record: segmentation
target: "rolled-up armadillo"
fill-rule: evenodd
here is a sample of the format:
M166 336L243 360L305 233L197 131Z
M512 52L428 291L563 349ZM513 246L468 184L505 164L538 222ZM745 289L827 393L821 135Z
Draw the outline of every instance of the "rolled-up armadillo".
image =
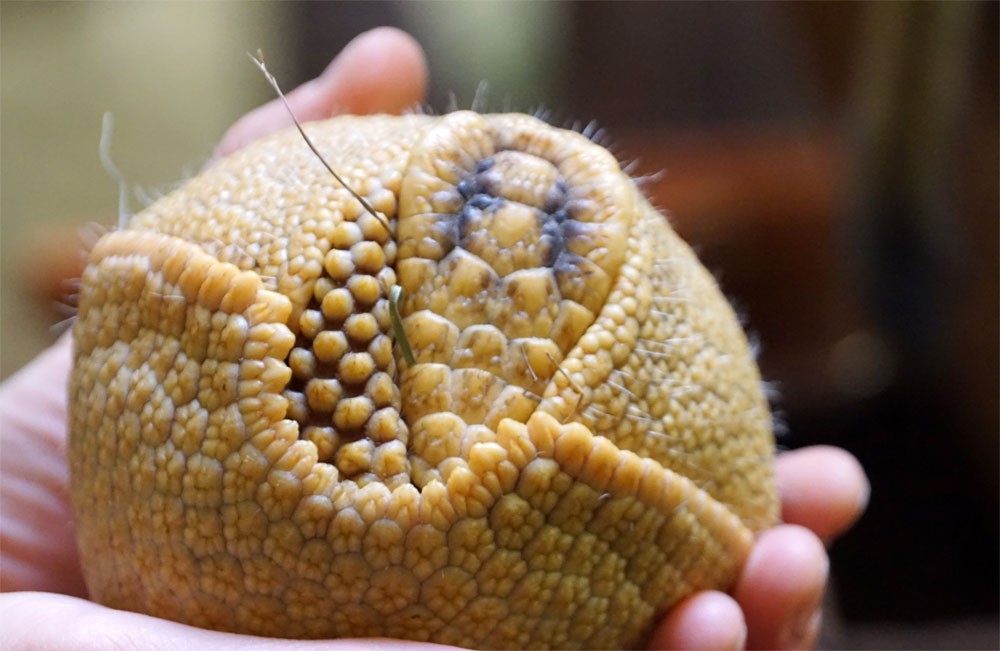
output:
M617 648L639 644L658 617L691 592L733 583L758 530L776 521L770 414L746 337L714 281L608 152L577 133L556 129L528 116L458 112L442 116L342 117L304 127L324 157L372 211L332 177L294 129L266 138L210 168L97 242L83 275L70 392L70 457L73 499L86 582L95 601L203 627L269 636L312 638L384 636L488 648Z

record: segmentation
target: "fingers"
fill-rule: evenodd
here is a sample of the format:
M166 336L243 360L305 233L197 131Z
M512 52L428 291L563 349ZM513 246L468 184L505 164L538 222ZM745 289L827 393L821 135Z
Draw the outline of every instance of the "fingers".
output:
M68 474L65 445L66 429L66 378L70 364L70 340L66 335L54 345L0 386L0 485L0 590L46 590L78 595L87 594L79 566L72 515L68 499Z
M720 592L707 591L693 595L674 608L655 630L650 640L649 648L667 650L686 650L695 651L704 650L743 649L746 641L747 627L740 607L732 597Z
M827 543L843 532L861 515L867 505L870 487L864 471L858 461L849 453L844 450L828 446L815 446L780 454L774 462L778 489L782 505L782 518L786 523L803 525Z
M0 417L5 426L0 432L6 434L14 430L30 430L34 435L60 442L65 440L67 399L65 388L72 363L71 354L71 339L68 333L62 336L51 346L40 354L31 362L0 384Z
M423 99L427 82L427 65L421 47L411 36L397 29L382 27L360 34L344 48L319 77L300 86L286 95L296 117L300 122L322 119L338 114L398 113L418 105ZM263 136L293 124L281 100L275 99L243 117L228 131L215 151L215 158L227 155Z
M807 649L812 647L819 633L821 621L821 604L828 576L829 564L823 544L811 531L796 525L782 525L761 534L747 561L741 576L732 592L733 596L742 609L748 625L747 649Z
M332 112L356 114L397 113L413 108L423 101L427 83L427 66L421 46L410 36L396 28L376 28L360 35L350 42L319 78L317 94L325 101L318 106L319 112L312 119L328 117Z
M77 598L41 593L0 594L0 636L6 648L57 649L64 651L99 649L144 649L149 651L185 649L211 649L215 651L320 651L356 650L379 651L444 651L454 648L435 644L379 639L321 641L294 641L264 638L206 630L134 613L114 610Z

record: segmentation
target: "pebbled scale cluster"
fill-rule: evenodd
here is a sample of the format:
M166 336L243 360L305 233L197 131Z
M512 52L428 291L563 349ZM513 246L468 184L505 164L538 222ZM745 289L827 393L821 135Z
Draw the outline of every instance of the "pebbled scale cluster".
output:
M397 280L393 270L397 247L380 219L364 211L354 221L344 220L331 229L330 246L323 259L324 274L316 280L309 305L299 316L297 341L287 360L293 378L284 394L289 402L288 417L299 423L300 437L315 444L319 461L335 464L342 477L354 480L359 486L378 479L391 488L409 480L405 470L406 425L400 420L400 395L396 380L397 371L392 348L389 290ZM382 219L395 219L395 199L385 194L378 202Z
M81 558L91 596L101 602L212 629L301 638L385 636L489 648L618 648L639 644L656 617L692 591L731 585L757 531L777 518L769 412L745 336L713 280L604 148L527 116L457 113L441 116L339 118L305 126L325 158L378 215L331 178L295 130L272 136L226 159L134 217L126 229L106 235L92 250L82 283L70 390L69 455ZM395 337L400 327L413 353L410 364Z

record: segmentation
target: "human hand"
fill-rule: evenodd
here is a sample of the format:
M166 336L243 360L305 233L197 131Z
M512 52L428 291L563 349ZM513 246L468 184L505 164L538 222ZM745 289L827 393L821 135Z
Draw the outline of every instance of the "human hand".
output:
M842 449L826 446L815 446L781 454L776 458L775 467L783 524L760 533L731 595L713 591L693 595L673 609L659 625L651 638L651 649L809 649L814 645L820 630L822 600L828 576L829 562L824 545L848 529L867 506L869 485L863 469L854 457Z
M304 649L358 648L359 641L292 642L207 631L143 615L114 610L86 601L69 504L66 453L66 383L70 365L70 343L66 336L0 388L0 514L0 590L19 592L0 596L0 638L12 648L129 648ZM732 596L710 591L689 597L663 620L650 639L654 648L735 648L745 641L754 648L786 648L810 645L818 628L817 611L825 583L828 560L819 537L828 540L846 528L862 510L868 485L856 461L845 453L828 447L783 454L776 464L786 524L761 534ZM366 33L351 43L321 76L287 95L300 121L318 119L336 113L397 112L422 100L427 68L418 44L400 31L383 29ZM275 100L243 117L224 137L215 154L223 156L268 133L292 124L284 108ZM365 640L368 649L443 648L433 645L387 640Z

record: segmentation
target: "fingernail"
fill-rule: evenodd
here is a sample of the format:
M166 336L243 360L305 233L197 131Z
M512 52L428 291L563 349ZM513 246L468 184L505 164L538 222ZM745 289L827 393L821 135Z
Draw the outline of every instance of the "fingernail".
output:
M822 624L822 609L818 608L796 619L788 629L783 637L783 643L781 648L789 650L810 649L814 647L820 632Z
M809 649L813 648L821 630L822 620L822 609L826 586L829 574L829 562L828 557L824 566L819 571L815 578L811 597L804 601L801 608L790 620L786 629L780 639L782 649Z
M742 625L740 636L736 640L732 648L735 651L743 651L746 647L747 643L748 629L745 620Z
M791 618L783 633L779 638L780 648L785 650L812 649L817 639L822 625L822 609L823 591L820 591L819 595L809 603L805 604L801 611Z

